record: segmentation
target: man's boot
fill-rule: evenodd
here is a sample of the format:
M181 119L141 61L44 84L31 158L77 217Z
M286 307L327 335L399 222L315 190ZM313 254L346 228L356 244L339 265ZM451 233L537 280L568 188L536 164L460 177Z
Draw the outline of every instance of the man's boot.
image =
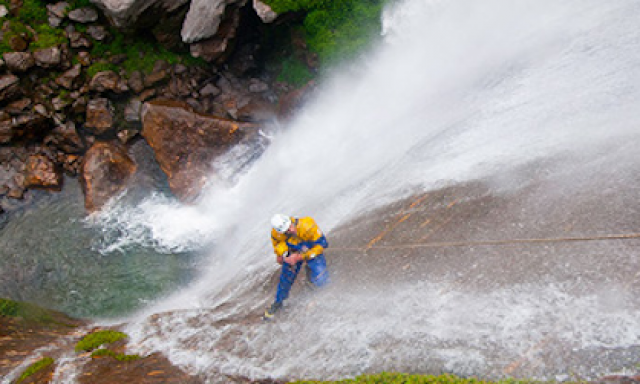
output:
M275 314L278 311L283 307L283 303L281 302L274 302L265 312L263 318L263 319L267 320L272 318Z

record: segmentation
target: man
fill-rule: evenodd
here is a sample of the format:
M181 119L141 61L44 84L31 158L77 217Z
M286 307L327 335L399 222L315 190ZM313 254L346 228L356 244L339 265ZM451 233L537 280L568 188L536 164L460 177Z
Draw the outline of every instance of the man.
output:
M272 228L271 235L272 243L277 260L282 267L274 303L265 312L264 319L270 319L276 312L282 308L283 302L288 296L291 288L303 264L307 264L307 276L310 282L319 287L328 283L329 278L325 258L323 254L324 250L328 245L326 238L312 217L295 218L280 214L275 214L271 220Z

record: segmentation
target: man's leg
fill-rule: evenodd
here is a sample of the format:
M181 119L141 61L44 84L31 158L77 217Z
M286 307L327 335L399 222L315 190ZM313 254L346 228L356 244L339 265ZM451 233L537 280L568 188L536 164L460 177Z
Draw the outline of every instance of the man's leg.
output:
M327 268L326 261L324 255L319 255L307 262L307 268L308 278L310 282L319 287L326 285L329 281L329 276Z
M275 303L281 303L288 298L290 290L297 276L302 265L302 262L298 262L296 265L292 266L286 263L283 263L282 267L278 286L275 299Z

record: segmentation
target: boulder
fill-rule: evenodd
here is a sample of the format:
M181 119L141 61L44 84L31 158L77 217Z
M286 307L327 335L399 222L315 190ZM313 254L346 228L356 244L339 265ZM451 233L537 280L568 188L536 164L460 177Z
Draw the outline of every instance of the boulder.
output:
M189 0L92 0L92 3L99 7L104 13L117 27L124 28L134 27L140 18L158 21L163 15L174 12L189 2Z
M192 43L197 41L204 40L216 35L224 17L227 12L227 6L233 6L239 8L246 4L246 0L192 0L181 31L182 40L187 43Z
M33 55L36 65L37 65L43 68L53 68L59 66L62 60L62 50L58 47L50 47L35 51Z
M223 63L230 54L232 50L240 20L240 14L239 9L233 9L230 13L224 20L219 27L216 34L210 38L190 45L190 51L192 56L201 58L209 62Z
M168 177L170 188L176 196L184 201L191 201L196 197L212 173L212 162L218 156L224 153L244 136L244 129L252 125L214 116L197 113L185 103L169 101L154 101L143 104L142 113L142 135L153 149L157 160L161 168Z
M3 54L3 59L7 67L11 72L16 73L21 73L26 72L30 69L35 65L35 61L32 53L28 52L8 52Z
M80 181L85 197L85 207L89 212L93 212L103 207L106 202L125 188L129 179L135 172L137 168L135 163L128 154L126 148L117 142L96 142L86 153L84 158L80 166Z
M26 163L24 184L26 188L31 188L50 189L58 191L62 188L63 179L61 170L57 167L53 161L43 154L30 155Z
M273 11L271 7L260 0L253 0L253 7L257 14L264 23L271 23L276 20L279 14Z
M88 102L86 109L86 120L85 127L95 134L100 135L104 134L113 128L114 116L113 118L114 111L109 99L103 98L99 98L97 99L93 99Z

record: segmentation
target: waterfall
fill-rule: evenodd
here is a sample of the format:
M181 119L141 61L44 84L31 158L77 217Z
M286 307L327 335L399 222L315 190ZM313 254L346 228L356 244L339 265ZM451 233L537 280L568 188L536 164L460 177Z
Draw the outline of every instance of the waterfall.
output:
M314 99L288 124L275 132L265 153L233 183L214 182L195 206L182 206L165 197L150 197L137 207L115 206L95 218L97 225L118 225L118 248L131 241L166 250L186 251L206 244L207 259L195 283L128 318L128 328L142 352L161 350L177 364L204 374L218 372L256 377L341 377L387 369L501 376L492 366L518 361L518 356L534 357L549 332L567 335L566 344L587 352L592 348L632 348L640 336L639 310L633 307L619 314L598 310L601 297L568 294L561 284L538 285L529 283L472 294L431 281L398 282L381 293L331 290L294 299L304 312L290 314L285 321L265 325L246 320L271 299L269 280L277 268L269 248L269 219L274 212L313 217L327 233L355 217L416 193L482 179L498 192L526 188L528 181L518 172L529 164L544 161L559 189L548 191L549 199L602 185L614 178L618 185L627 186L639 159L633 150L640 138L637 115L640 92L640 4L632 0L535 1L407 0L391 4L384 14L384 36L378 47L358 61L335 70ZM532 371L544 378L559 378L571 368L562 364ZM594 373L587 367L575 367L584 378ZM374 299L376 306L361 304Z

